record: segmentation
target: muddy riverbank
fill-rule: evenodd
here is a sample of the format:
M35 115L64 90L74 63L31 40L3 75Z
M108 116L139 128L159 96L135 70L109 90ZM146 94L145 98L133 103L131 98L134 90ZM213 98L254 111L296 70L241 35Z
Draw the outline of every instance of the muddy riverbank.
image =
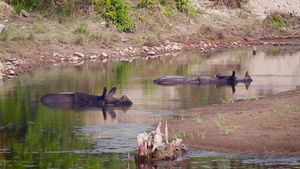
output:
M236 101L232 103L217 104L210 106L191 109L185 111L181 111L182 117L176 120L169 121L169 131L172 131L169 135L183 138L185 144L190 147L220 152L241 153L283 154L287 155L294 154L300 154L300 136L299 132L300 122L300 90L293 90L274 95L266 96L259 96L250 100Z

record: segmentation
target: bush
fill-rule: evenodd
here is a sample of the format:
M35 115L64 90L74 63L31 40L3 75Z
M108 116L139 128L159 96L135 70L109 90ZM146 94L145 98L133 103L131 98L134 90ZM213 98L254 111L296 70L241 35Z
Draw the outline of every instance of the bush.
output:
M189 8L189 1L187 0L177 0L176 2L178 10L182 12L188 13L190 9Z
M117 27L119 31L129 32L136 27L136 23L132 21L132 19L127 16L129 7L126 3L125 5L122 0L95 0L96 7L95 8L95 12L99 14L103 15L103 16L109 24L113 23Z
M151 0L139 0L139 2L138 7L145 8L151 8L153 4L153 1Z

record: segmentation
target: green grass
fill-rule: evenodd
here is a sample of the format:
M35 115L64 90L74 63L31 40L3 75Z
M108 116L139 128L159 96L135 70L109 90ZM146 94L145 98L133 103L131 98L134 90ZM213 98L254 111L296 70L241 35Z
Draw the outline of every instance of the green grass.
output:
M258 99L265 97L262 95L256 94L255 97L256 100L260 100Z
M172 128L173 136L172 134L172 138L176 140L177 139L181 139L181 136L179 132L175 132Z
M4 28L2 31L1 35L0 33L0 41L8 41L9 40L10 32L7 28Z
M89 31L87 29L87 24L85 23L81 23L78 25L77 26L73 32L75 34L84 34L88 35L89 33Z
M195 117L195 121L198 123L202 123L203 119L202 120L201 115L197 115L197 117Z
M234 133L234 127L226 125L225 124L225 118L223 114L222 113L218 113L217 118L214 118L215 124L216 122L216 127L219 128L220 135L224 134L228 135L226 134Z
M199 131L201 132L197 132L198 137L201 135L204 140L206 132L207 131Z

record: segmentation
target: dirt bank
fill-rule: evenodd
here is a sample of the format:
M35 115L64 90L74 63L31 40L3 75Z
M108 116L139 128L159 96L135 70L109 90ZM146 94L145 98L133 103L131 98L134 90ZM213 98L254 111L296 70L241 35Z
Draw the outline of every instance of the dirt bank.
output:
M175 120L169 121L169 135L183 138L183 143L189 147L193 147L208 150L220 152L241 153L255 153L288 154L300 154L300 106L300 90L293 90L276 95L266 96L268 97L259 96L255 99L242 101L237 101L233 103L218 104L205 107L191 109L180 112L183 115L188 115Z

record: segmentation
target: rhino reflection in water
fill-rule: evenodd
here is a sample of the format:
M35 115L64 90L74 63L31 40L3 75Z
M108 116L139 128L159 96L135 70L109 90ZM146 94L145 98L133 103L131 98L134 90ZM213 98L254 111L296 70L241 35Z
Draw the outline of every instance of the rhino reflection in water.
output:
M102 110L103 112L104 117L106 120L106 110L110 113L112 117L115 117L115 113L114 110L116 109L120 109L124 111L124 112L128 110L133 103L132 102L129 98L125 95L119 98L116 98L112 96L116 93L117 88L116 87L112 87L112 88L108 93L106 87L104 87L103 93L101 96L91 95L83 93L75 92L50 93L45 95L40 99L44 106L52 108L70 109L73 110L77 111L81 111L94 108L98 108Z
M159 78L153 81L155 84L165 86L175 86L194 85L199 87L204 86L211 85L215 84L218 87L226 86L230 86L232 87L232 91L235 92L235 87L237 83L244 83L247 90L252 80L247 70L245 76L241 78L237 78L235 75L235 71L232 71L232 75L224 75L220 73L216 74L216 78L210 77L201 77L191 78L184 76L168 76Z

